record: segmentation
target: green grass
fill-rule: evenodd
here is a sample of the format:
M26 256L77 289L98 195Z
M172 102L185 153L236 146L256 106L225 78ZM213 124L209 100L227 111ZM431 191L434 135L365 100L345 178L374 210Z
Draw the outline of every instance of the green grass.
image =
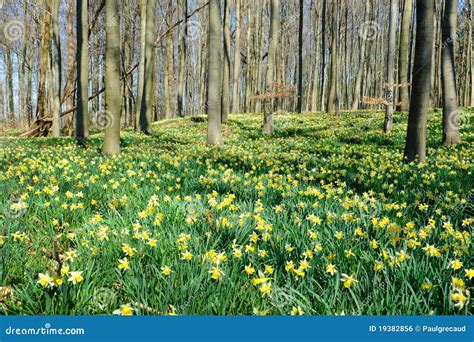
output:
M205 146L206 121L187 118L155 123L153 136L147 137L128 131L122 134L122 154L111 159L100 153L102 135L92 135L87 149L79 148L71 138L18 139L11 136L0 138L0 247L0 314L110 314L128 303L135 314L245 315L258 314L288 314L298 307L306 314L426 315L431 314L472 314L470 271L473 267L472 224L473 135L469 111L462 115L462 145L452 148L440 147L440 113L431 114L429 122L428 159L422 166L402 162L407 114L396 114L394 130L388 135L381 134L382 113L360 111L329 117L323 114L280 114L275 117L275 135L265 136L260 133L262 117L258 115L234 115L223 129L225 146L219 149ZM70 271L82 271L83 280L76 284L69 281L70 272L61 276L59 270L67 266ZM38 284L40 273L62 280L62 284ZM309 267L299 274L284 267L292 260L296 270L305 259ZM343 274L352 275L357 280L348 288L344 287ZM128 258L130 269L118 270L119 259ZM440 256L429 256L425 246L434 246ZM338 270L333 275L325 271L328 264L334 264ZM221 272L218 280L212 279L212 269L217 266ZM122 250L123 243L135 250L131 257ZM194 255L190 261L182 260L184 249ZM251 277L244 270L249 264L257 271ZM167 277L161 270L166 264L173 272ZM378 272L373 269L377 262L384 265ZM453 261L460 261L463 266L452 268ZM149 246L151 239L157 239L156 247ZM253 278L262 278L260 284L254 285ZM233 254L241 249L240 259Z

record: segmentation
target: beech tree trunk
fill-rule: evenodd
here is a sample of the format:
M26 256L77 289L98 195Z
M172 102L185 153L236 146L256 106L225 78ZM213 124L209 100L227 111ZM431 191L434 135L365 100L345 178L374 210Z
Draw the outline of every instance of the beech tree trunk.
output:
M410 27L412 22L413 12L413 0L404 0L403 10L400 33L399 58L399 83L401 84L408 83L409 77L408 73L410 60L409 59L410 46L409 42L410 36ZM408 111L409 107L409 89L411 89L408 86L399 88L399 102L402 102L398 108L399 111Z
M300 113L302 112L303 100L303 34L304 12L303 13L304 5L304 0L299 0L299 26L298 49L298 89L297 112Z
M180 30L179 39L179 63L178 86L177 109L178 116L183 117L185 116L185 108L186 80L187 54L187 45L186 38L188 34L187 28L188 22L187 18L188 12L188 5L187 0L180 0L180 3L183 14L184 22L183 26Z
M455 145L461 142L459 126L458 108L455 63L455 55L453 38L456 34L457 22L458 0L446 0L442 22L442 39L443 43L442 54L442 87L443 109L443 145Z
M396 26L398 11L398 0L390 0L390 7L389 31L388 42L387 61L386 78L387 82L386 89L386 96L385 96L387 104L386 105L385 118L384 122L383 131L386 133L390 132L393 127L394 95L394 58L396 46Z
M144 100L145 79L146 43L147 17L147 10L148 0L141 0L140 5L140 58L138 66L138 87L137 100L136 113L135 117L136 121L135 126L138 132L142 130L141 123L141 119L142 107Z
M77 101L76 124L76 137L80 143L89 136L89 122L88 99L88 82L89 68L88 19L88 9L87 0L76 0L76 20L77 50L76 54L77 76Z
M235 0L235 17L236 15L235 24L236 25L235 32L234 59L233 85L232 106L232 113L240 113L240 87L241 65L241 50L240 46L241 32L241 0Z
M223 24L224 42L223 50L224 52L223 70L222 85L222 94L221 117L221 123L228 123L229 105L229 98L230 92L229 88L230 76L230 9L229 0L224 0L224 20Z
M221 41L222 35L222 29L220 17L220 11L219 0L210 0L209 5L209 17L208 70L208 119L207 140L207 144L212 145L222 145L223 142L221 132L221 90L222 86L221 81L221 75L222 71L221 62L221 55L222 45Z
M338 113L339 107L338 103L337 84L338 79L337 64L338 63L337 59L338 53L337 38L339 33L338 24L338 17L339 13L338 8L338 0L333 0L332 23L331 51L331 67L329 81L330 84L329 89L327 103L326 107L327 109L327 113L331 115Z
M415 54L414 58L413 77L412 75L413 83L412 96L410 104L406 142L404 154L407 161L410 162L414 161L425 162L426 158L426 141L427 119L430 102L431 78L432 68L434 30L434 10L435 0L416 0L417 9Z
M107 25L106 30L105 76L105 86L106 116L104 124L105 132L103 151L105 154L114 155L120 153L120 128L121 106L121 90L120 67L120 38L119 11L118 0L105 0L106 18Z
M270 20L269 41L267 69L266 72L266 87L267 93L272 93L273 89L272 85L274 82L274 70L276 62L278 38L280 19L280 0L270 0ZM273 131L273 120L272 116L273 108L273 99L266 99L264 105L264 113L263 134L271 134Z
M52 51L53 53L51 57L52 61L52 72L53 70L52 80L53 102L52 106L53 110L52 117L52 131L53 137L60 137L60 130L61 98L61 72L62 68L61 61L61 45L59 31L59 12L60 0L53 0L52 9Z

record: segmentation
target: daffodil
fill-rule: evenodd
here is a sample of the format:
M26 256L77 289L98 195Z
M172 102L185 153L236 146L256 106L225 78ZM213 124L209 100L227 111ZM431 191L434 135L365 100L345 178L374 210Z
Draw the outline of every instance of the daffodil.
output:
M465 273L467 278L471 280L474 278L474 269L465 269Z
M191 261L193 258L193 254L186 250L186 251L182 253L181 258L181 260L187 261Z
M43 287L49 287L53 286L54 282L54 279L47 273L44 274L39 272L37 284L38 283Z
M341 279L341 280L343 283L344 287L348 289L351 288L352 285L357 282L357 281L353 275L348 275L343 273Z
M452 260L450 263L450 267L454 270L458 270L462 268L463 267L463 263L460 261L456 259L457 260Z
M291 311L290 310L290 315L295 316L299 316L304 315L304 313L300 306L296 306L298 307L293 307Z
M211 279L218 281L221 279L224 274L224 272L218 267L220 266L213 266L209 272L210 274L211 272Z
M70 278L69 276L68 281L75 285L78 283L82 282L84 279L82 275L84 273L81 271L71 271L70 273L69 271Z
M116 310L112 313L115 315L128 316L132 316L134 310L130 304L123 304L125 305L121 305L119 309Z
M326 272L331 274L332 275L333 275L338 272L337 271L336 266L333 264L328 264L326 267Z
M169 276L172 272L172 269L168 266L166 265L161 267L162 274L165 276Z
M255 268L250 265L246 265L248 266L245 266L244 270L247 274L247 275L251 276L252 275L256 272Z
M270 295L272 288L272 284L270 283L264 282L266 283L262 283L259 289L263 296L267 295L268 296Z
M130 267L128 259L126 257L122 259L119 259L118 263L119 262L118 266L119 270L128 270Z

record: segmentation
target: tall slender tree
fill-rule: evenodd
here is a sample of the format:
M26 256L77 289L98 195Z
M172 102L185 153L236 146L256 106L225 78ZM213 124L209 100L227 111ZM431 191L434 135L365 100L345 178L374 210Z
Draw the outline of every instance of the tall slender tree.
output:
M230 54L231 50L230 45L230 3L229 5L230 0L224 0L224 19L223 23L224 43L223 49L224 53L223 69L222 86L222 94L221 117L221 123L228 123L229 105L229 99L230 91L229 87L230 77Z
M166 62L164 70L164 86L165 108L165 116L168 120L173 117L172 98L173 94L174 72L174 50L173 33L172 29L167 33L166 40L166 45L165 58ZM173 18L173 0L169 0L167 5L166 14L166 18L167 26L171 29Z
M360 45L359 64L353 91L352 110L357 110L359 107L360 98L363 78L367 60L366 51L367 46L369 37L360 36ZM368 21L371 5L371 0L366 0L365 3L364 19L364 23Z
M392 129L393 125L394 97L394 67L396 43L396 30L398 10L398 0L390 0L390 13L389 24L388 47L387 55L386 72L386 78L387 82L386 87L386 105L385 118L383 127L383 131L387 133Z
M180 0L181 9L184 23L179 31L179 63L178 86L177 109L177 114L181 117L185 116L185 111L184 104L185 106L186 83L187 54L187 43L186 39L188 34L188 0Z
M207 144L212 145L222 145L223 141L221 131L221 78L222 71L221 62L221 49L222 29L220 17L220 11L219 0L210 0L209 5L208 58L208 119L207 140Z
M299 25L298 48L298 87L297 112L300 113L302 112L303 100L303 35L304 25L303 27L304 21L304 0L299 0Z
M105 66L105 93L106 107L105 134L103 146L103 153L111 155L120 153L120 128L121 106L120 57L120 22L118 0L105 0L106 20L106 43Z
M339 13L339 0L333 0L332 22L331 51L331 65L329 81L330 84L329 89L326 108L328 114L337 114L339 110L339 103L337 91L338 73L338 45L337 43L339 31L339 25L338 21Z
M139 77L141 77L139 88L140 93L138 97L139 101L137 112L138 127L141 132L147 134L151 134L151 125L153 106L153 76L155 72L155 22L156 0L142 0L142 15L141 22L142 30L141 37L144 41L141 42L141 63L144 64L138 67L141 68Z
M144 101L145 83L146 51L146 45L147 23L147 12L148 0L141 0L140 3L140 57L138 67L138 91L137 96L136 117L135 115L136 121L135 126L138 132L142 130L141 124L143 119L141 116L142 110L142 106Z
M88 0L76 0L76 21L77 49L76 54L77 76L77 100L76 123L76 137L81 144L84 140L89 134L89 122L88 99L88 86L89 64L89 49L88 38L89 34L88 29Z
M43 13L42 28L41 40L40 57L40 74L38 83L37 98L37 103L36 118L44 119L46 116L46 81L48 65L49 51L51 28L51 0L45 0L45 9Z
M408 162L414 161L425 162L426 158L426 141L427 119L430 102L431 80L433 51L434 31L434 12L435 0L416 0L416 9L417 13L416 20L416 39L413 72L413 83L412 96L410 106L406 142L404 154Z
M54 79L52 83L53 93L53 104L52 133L54 137L59 137L60 133L61 95L61 72L62 68L61 57L61 42L59 30L59 16L60 0L53 0L52 5L52 52L53 52L51 57L53 74Z
M459 127L457 92L455 63L454 38L456 34L457 24L458 0L446 0L442 20L442 39L443 43L442 52L442 60L441 64L442 70L442 87L443 109L443 145L455 145L461 142Z
M413 13L413 0L403 0L403 11L401 23L400 34L399 55L398 66L399 64L398 76L399 74L398 83L403 84L408 83L409 77L409 53L410 49L409 47L410 29L412 21ZM399 100L400 104L398 109L401 111L407 111L409 107L409 86L402 86L399 91Z
M13 126L14 128L15 119L16 115L15 114L14 95L13 80L13 59L11 51L11 47L7 47L6 50L5 59L7 66L7 74L6 74L8 90L8 94L9 116L9 122L12 128Z
M234 58L233 85L232 106L231 113L236 113L240 112L240 92L241 60L241 47L240 43L241 35L241 0L235 0L235 23Z
M279 26L280 22L280 0L270 0L270 22L269 39L266 74L266 87L267 93L272 93L274 80L274 71L276 63ZM272 115L273 111L273 101L272 98L265 100L263 131L264 134L269 134L273 132L273 119Z

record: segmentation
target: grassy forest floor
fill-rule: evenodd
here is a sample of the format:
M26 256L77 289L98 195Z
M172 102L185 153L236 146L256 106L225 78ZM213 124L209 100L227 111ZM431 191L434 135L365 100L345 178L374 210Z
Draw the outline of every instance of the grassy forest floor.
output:
M325 114L275 115L275 134L267 137L260 134L262 115L234 115L224 130L225 147L218 149L205 146L206 124L204 116L155 123L153 136L147 137L130 132L122 133L122 154L112 159L100 154L101 134L93 135L87 150L77 147L73 139L19 139L11 136L0 139L0 286L0 314L238 314L375 314L382 315L469 314L474 310L470 298L474 281L472 215L473 131L469 122L471 113L462 114L462 145L454 148L441 147L441 112L430 114L428 141L428 162L422 165L406 164L402 161L407 114L396 114L394 131L385 136L381 131L383 113L359 111L328 118Z

